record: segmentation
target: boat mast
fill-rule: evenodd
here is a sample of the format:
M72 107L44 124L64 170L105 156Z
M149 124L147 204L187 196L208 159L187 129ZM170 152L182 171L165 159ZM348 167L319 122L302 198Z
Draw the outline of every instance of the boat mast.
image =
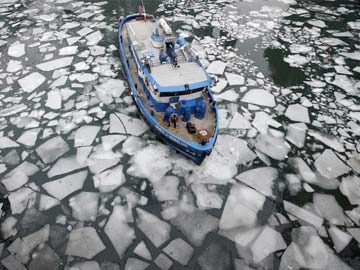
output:
M144 0L141 0L142 5L143 7L144 19L146 22L146 12L145 7L143 1Z

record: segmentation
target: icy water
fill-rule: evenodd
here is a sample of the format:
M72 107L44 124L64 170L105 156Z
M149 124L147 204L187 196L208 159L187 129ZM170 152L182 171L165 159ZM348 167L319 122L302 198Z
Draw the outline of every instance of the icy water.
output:
M212 88L218 102L220 121L220 134L213 153L198 167L160 142L139 117L123 75L116 42L118 18L137 10L138 1L125 0L97 1L44 0L32 1L0 0L0 269L19 270L25 269L36 270L70 269L83 270L200 269L204 270L293 269L360 269L360 81L360 4L356 1L249 0L168 1L152 0L144 1L148 13L166 17L175 32L184 36L188 42L202 57L202 62L218 81Z

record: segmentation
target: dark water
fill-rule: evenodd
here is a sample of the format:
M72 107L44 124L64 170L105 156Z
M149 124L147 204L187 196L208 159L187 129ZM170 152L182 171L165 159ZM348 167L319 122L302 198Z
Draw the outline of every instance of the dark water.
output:
M0 142L1 186L2 224L10 224L12 219L17 219L13 225L1 227L0 260L4 269L22 269L8 266L6 257L21 261L10 246L49 223L51 235L44 241L54 253L47 253L38 247L29 253L34 256L22 266L32 270L59 269L107 269L160 269L160 265L154 261L172 239L181 238L194 249L189 261L185 266L168 256L172 266L163 269L325 269L360 269L359 254L359 193L351 194L351 190L359 190L360 137L359 95L359 59L348 57L347 53L360 52L360 26L351 26L360 20L360 5L355 1L171 1L145 0L146 13L165 17L176 33L185 35L189 44L195 40L202 44L210 62L220 60L227 63L226 72L241 74L246 83L226 87L218 96L218 108L222 110L220 138L212 155L200 166L196 166L165 146L149 131L134 136L125 133L127 139L137 137L141 143L132 153L122 140L109 150L102 149L102 137L110 134L110 117L115 111L135 118L139 117L127 88L118 96L109 94L111 101L107 103L96 87L110 78L125 80L115 42L119 18L137 11L138 1L114 0L103 3L96 1L70 1L66 3L38 0L0 6L0 135L20 144L8 147L9 141ZM39 145L58 135L68 144L69 149L61 158L79 155L79 148L74 145L77 128L87 125L97 126L101 128L89 145L95 147L90 157L100 163L103 159L118 160L103 170L122 166L123 182L110 192L101 192L93 183L95 174L92 165L53 177L48 177L47 172L56 164L55 160L45 164L36 150ZM100 56L79 55L93 46L84 37L74 44L79 47L71 66L64 67L64 73L56 76L52 71L43 71L36 67L39 63L63 57L59 53L61 48L68 46L67 37L80 36L77 32L86 27L102 32L103 38L95 44L106 49ZM123 254L118 255L104 229L114 208L114 204L129 209L135 220L124 220L135 231L134 239ZM40 197L49 193L42 185L82 170L90 171L81 189L69 194L50 209L41 210ZM106 248L91 258L67 255L71 230L84 227L93 227ZM139 229L136 208L143 209L171 225L170 237L158 247ZM80 220L75 215L69 200L82 192L91 192L99 195L95 219ZM36 165L40 170L29 177L27 181L11 191L4 183L24 160ZM196 231L209 216L218 220L226 219L231 225L228 231L217 224L198 245L181 229ZM22 91L18 80L37 70L44 76L44 82L31 93ZM313 230L315 234L303 232L307 227L315 228L311 215L307 220L300 214L285 208L284 201L297 205L308 213L324 218L323 225ZM60 108L49 105L48 92L66 88L75 91L69 99L62 98ZM28 187L31 182L36 185L34 198L10 203L9 198L17 190ZM271 94L276 105L264 106L258 103L265 100L265 96L257 96L249 103L243 98L253 89L264 89ZM165 218L163 211L181 204L189 209L180 220ZM229 128L229 122L237 111L253 125L249 128ZM298 157L305 161L316 178L308 180L304 169L294 168L288 158ZM39 128L35 144L27 145L19 141L20 136L31 128ZM276 176L273 180L270 171L249 176L250 182L240 176L244 173L262 167L275 168ZM152 255L151 261L133 253L134 249L143 240ZM305 115L300 109L291 116L285 112L293 104L300 104L307 109L309 121L295 118ZM18 57L9 54L8 48L17 41L25 45L25 53ZM291 137L290 130L294 123L304 123L307 129L303 138L298 129ZM176 176L179 184L168 188L161 180L165 176ZM4 110L19 104L28 106L21 112L5 115ZM52 91L50 85L60 76L68 77L65 83ZM160 190L168 195L175 190L179 193L171 200L158 200ZM21 62L21 67L16 72L8 71L10 60ZM337 250L336 237L329 231L338 229L343 247ZM98 75L94 80L83 80L70 75L78 74ZM229 200L229 194L237 187L248 191ZM146 203L133 203L126 195L133 191L138 200L146 198ZM241 242L258 227L260 232L242 247ZM146 263L145 267L130 265L129 258L135 258ZM288 174L295 175L300 186L290 184L286 179ZM319 163L326 150L331 150L337 159L332 156ZM269 117L261 125L256 122L264 111ZM13 214L16 205L25 202L24 210ZM223 97L222 93L234 90L235 98ZM352 185L346 189L346 177L355 177ZM52 14L56 17L48 21L38 16ZM79 22L74 28L64 29L64 24ZM94 261L91 267L78 264L89 260ZM310 130L322 133L318 138L309 134ZM298 145L285 135L302 141L303 145ZM84 210L91 202L85 200L79 211ZM95 13L87 18L78 17L86 12ZM222 201L218 207L209 207L209 202L215 204L218 200ZM295 255L288 255L294 245L298 249ZM76 65L83 62L89 68L81 69ZM273 232L268 235L260 234L265 228ZM303 83L313 80L322 82L314 85ZM204 193L194 191L197 184L201 187ZM261 135L262 125L267 125L265 135ZM38 210L36 215L25 208ZM347 32L345 36L333 34ZM254 156L243 150L248 148ZM38 27L40 34L33 34ZM63 34L69 34L64 38L58 38ZM344 73L347 77L335 77ZM47 118L42 115L52 112ZM246 189L255 190L256 195Z

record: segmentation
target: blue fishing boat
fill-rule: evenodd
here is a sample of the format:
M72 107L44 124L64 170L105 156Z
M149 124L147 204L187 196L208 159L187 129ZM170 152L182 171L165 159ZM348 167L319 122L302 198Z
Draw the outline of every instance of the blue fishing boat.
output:
M210 90L212 81L200 62L197 53L188 46L184 38L175 36L164 18L157 19L153 16L144 14L142 9L139 13L124 17L119 24L118 37L120 56L133 98L144 119L155 133L159 135L162 140L198 164L202 162L206 156L210 154L216 141L218 130L218 120L216 104Z

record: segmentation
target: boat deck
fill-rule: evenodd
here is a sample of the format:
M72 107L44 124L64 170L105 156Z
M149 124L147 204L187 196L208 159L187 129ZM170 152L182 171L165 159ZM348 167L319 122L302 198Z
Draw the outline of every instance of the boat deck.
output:
M144 91L139 81L135 62L131 56L129 49L128 39L128 35L125 26L122 31L123 45L131 74L134 84L138 85L138 90L141 100L149 112L153 111L155 119L165 128L174 134L186 141L196 142L200 142L201 139L198 133L192 134L188 133L186 126L186 122L184 122L179 118L177 122L177 127L175 128L171 125L169 128L167 123L163 121L164 113L159 113L153 110L149 104ZM197 119L192 115L189 122L190 122L196 126L197 130L206 129L213 136L215 129L215 115L214 111L212 111L210 102L209 97L204 95L204 100L208 101L206 113L204 119Z

